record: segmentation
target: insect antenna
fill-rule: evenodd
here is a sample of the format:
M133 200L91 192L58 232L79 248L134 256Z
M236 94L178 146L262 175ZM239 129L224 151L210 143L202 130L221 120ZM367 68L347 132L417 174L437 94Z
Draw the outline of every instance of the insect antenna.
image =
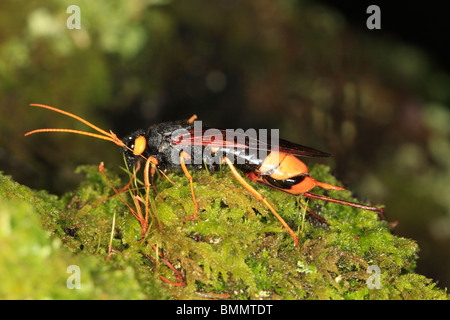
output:
M75 119L85 124L100 133L100 134L71 129L63 129L51 128L37 129L26 133L25 136L37 133L51 132L70 133L84 135L113 142L117 145L121 147L126 146L112 131L108 132L98 127L84 119L80 117L69 112L58 109L47 105L37 104L30 104L30 106L44 108L56 112L60 113L67 116Z

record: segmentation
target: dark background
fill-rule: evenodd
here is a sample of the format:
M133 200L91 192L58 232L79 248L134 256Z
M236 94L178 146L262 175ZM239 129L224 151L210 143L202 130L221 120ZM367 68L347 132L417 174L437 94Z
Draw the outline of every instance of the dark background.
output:
M448 14L441 2L437 1L417 2L371 1L352 1L348 0L334 1L321 0L320 2L338 10L347 18L353 28L363 30L366 25L366 16L360 13L366 12L367 6L374 5L380 6L382 26L381 30L376 31L383 36L395 37L399 41L405 41L425 50L431 57L437 60L442 67L449 71L450 67L450 61L448 58L450 54L450 46L448 42L450 27L448 21Z
M228 128L279 128L282 138L332 153L334 158L317 161L331 166L334 174L363 201L385 205L388 220L400 222L393 232L417 240L420 248L417 271L435 280L442 289L450 284L450 152L450 90L448 32L445 10L434 1L424 4L354 1L271 1L203 0L181 1L72 1L81 8L81 30L66 29L67 4L56 1L33 1L21 2L7 0L0 3L0 169L20 183L60 195L75 188L84 177L73 173L78 165L104 162L111 170L123 164L118 147L106 142L86 137L63 134L43 134L24 138L23 134L31 129L52 127L91 130L76 121L48 111L29 108L30 103L48 104L77 114L105 129L114 131L119 137L161 121L187 118L195 113L208 126ZM382 30L368 30L366 8L372 4L380 5Z
M361 14L370 4L378 5L381 10L381 30L374 30L380 37L392 39L396 42L406 43L423 51L436 65L438 72L448 75L450 68L450 26L448 22L448 13L439 1L416 2L368 1L332 1L322 0L321 2L337 10L344 15L353 30L367 33L366 26L366 16ZM449 251L445 244L450 240L448 235L441 239L438 235L429 234L434 232L437 228L430 228L430 220L426 218L429 212L430 208L418 204L417 199L409 198L409 202L420 207L412 211L425 216L425 219L417 219L425 224L417 223L415 227L410 228L414 223L408 226L399 226L399 234L418 239L422 251L418 266L418 271L431 275L436 279L441 279L440 283L441 287L448 287L450 279L448 275L450 267L448 262L449 256ZM442 229L448 234L448 218L437 220L433 225L443 223ZM449 189L441 189L434 197L449 198ZM448 130L450 130L449 117L443 119L447 134L446 138L448 142ZM449 110L448 98L436 99L446 105L441 107ZM448 208L441 211L437 216L442 217L441 214L447 217L449 213ZM450 92L450 85L446 83L444 91ZM434 261L434 266L427 265L427 261ZM422 189L426 194L427 185L423 184ZM441 147L449 149L449 143ZM420 141L422 137L416 137L415 141ZM412 220L416 219L411 217L405 219ZM433 168L426 168L425 170L433 170ZM420 123L414 125L419 128ZM430 165L436 165L433 161ZM410 132L415 130L411 127Z

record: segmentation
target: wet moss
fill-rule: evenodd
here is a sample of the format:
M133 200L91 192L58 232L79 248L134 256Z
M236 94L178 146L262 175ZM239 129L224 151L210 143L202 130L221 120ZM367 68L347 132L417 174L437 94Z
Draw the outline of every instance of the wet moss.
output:
M68 241L68 234L74 235L75 225L68 223L66 209L64 202L56 197L43 192L35 192L15 182L9 177L0 175L0 241L2 245L0 252L0 299L140 299L150 295L144 295L138 282L134 269L130 266L122 263L108 264L94 254L78 253L73 248L73 241ZM77 280L70 276L75 276L76 271L71 270L71 266L79 267L79 279L81 285L79 289L73 287Z
M156 185L159 194L151 190L150 225L144 239L140 239L142 226L121 199L116 195L95 166L82 166L76 171L87 176L79 188L58 198L45 192L36 192L16 183L9 177L1 176L0 184L2 231L0 237L8 250L2 250L1 274L10 274L7 285L1 287L0 296L7 298L151 298L197 299L208 298L256 299L447 299L447 291L437 288L433 281L413 272L419 255L415 241L393 235L388 222L380 220L375 213L326 202L310 200L307 205L327 220L329 228L318 227L312 218L303 221L302 212L295 197L263 187L254 185L298 234L302 230L300 248L296 248L292 238L264 205L253 197L238 183L227 169L214 174L203 171L193 173L195 192L199 206L198 218L191 220L183 220L194 213L189 183L182 173L168 175L174 184L165 179L158 179ZM82 290L69 290L66 285L68 265L79 265L82 273ZM331 183L338 183L325 166L312 166L311 173L319 180ZM349 191L327 191L329 196L354 201ZM105 172L115 186L125 185L128 181L112 172ZM25 287L21 281L23 273L31 274L31 283ZM135 211L137 206L131 201L130 193L124 192L122 196ZM113 217L115 222L111 253L108 253ZM140 192L141 199L145 199L145 192Z

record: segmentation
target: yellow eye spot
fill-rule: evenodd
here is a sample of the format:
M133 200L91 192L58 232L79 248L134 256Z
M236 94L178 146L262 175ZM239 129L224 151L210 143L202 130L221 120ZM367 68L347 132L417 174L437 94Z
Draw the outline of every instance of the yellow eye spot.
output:
M141 155L144 151L146 147L146 139L144 136L140 136L136 138L134 143L133 154L137 156L137 155Z

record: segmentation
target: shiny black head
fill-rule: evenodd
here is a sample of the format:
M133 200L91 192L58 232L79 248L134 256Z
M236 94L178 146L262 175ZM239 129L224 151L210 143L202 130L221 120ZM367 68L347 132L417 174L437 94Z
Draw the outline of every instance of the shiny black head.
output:
M138 130L128 135L121 140L125 145L122 149L129 168L134 168L137 164L145 155L147 147L147 136L145 130Z
M159 170L164 170L170 167L175 167L179 166L179 151L175 146L174 140L179 134L179 130L184 130L181 132L186 133L192 129L192 124L185 120L174 121L151 125L147 130L141 129L136 131L126 136L122 141L125 145L122 150L125 156L129 168L131 169L136 167L139 163L142 164L146 162L148 158L153 158L157 161Z

